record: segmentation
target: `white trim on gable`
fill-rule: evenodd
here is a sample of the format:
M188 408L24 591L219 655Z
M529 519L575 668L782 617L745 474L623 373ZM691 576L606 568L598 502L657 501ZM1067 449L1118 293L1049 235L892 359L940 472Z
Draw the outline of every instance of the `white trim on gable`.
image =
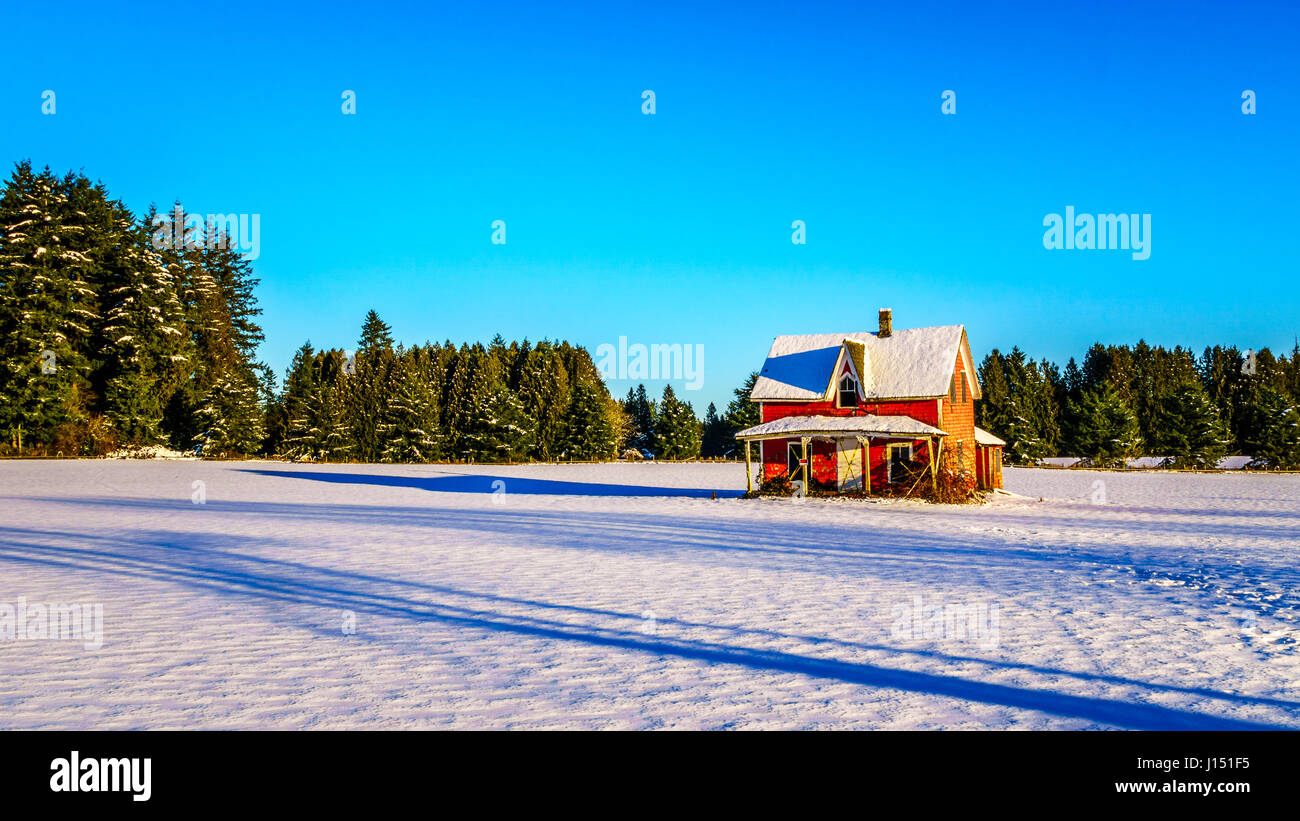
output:
M966 333L963 327L959 343L959 354L963 361L963 374L970 389L967 399L971 403L982 398L982 392L979 385Z
M836 407L840 407L838 394L840 378L846 363L855 380L859 404L866 400L862 377L858 372L846 344L841 343L840 350L836 360L826 392L823 397L824 401L834 402Z

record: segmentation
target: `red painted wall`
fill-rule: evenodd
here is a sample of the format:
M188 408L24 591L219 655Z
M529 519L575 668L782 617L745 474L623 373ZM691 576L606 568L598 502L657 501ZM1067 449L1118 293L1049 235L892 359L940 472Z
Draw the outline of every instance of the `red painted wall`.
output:
M1000 446L981 446L977 448L979 473L978 477L979 487L986 489L1002 488L1003 484Z
M816 415L840 417L859 415L906 416L941 429L949 434L944 440L943 449L946 454L952 454L976 482L977 467L974 434L973 387L976 374L967 375L964 360L958 352L954 366L949 394L941 399L879 400L860 402L856 408L837 408L834 399L827 401L763 402L760 420L767 422L787 417ZM810 445L811 473L815 480L833 485L838 479L834 442L814 440ZM770 440L762 443L761 453L764 479L782 475L787 471L787 442L798 440ZM869 452L872 493L886 486L887 441L873 439ZM914 457L928 458L928 441L922 439L913 442ZM990 485L1001 487L1000 470L990 470ZM960 380L964 378L969 379L963 397Z

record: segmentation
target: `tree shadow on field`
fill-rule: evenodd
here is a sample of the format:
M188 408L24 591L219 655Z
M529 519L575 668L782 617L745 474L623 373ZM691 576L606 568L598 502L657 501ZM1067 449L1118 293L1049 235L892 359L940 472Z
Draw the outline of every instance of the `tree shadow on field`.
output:
M329 471L292 471L261 469L241 469L240 472L272 477L299 479L330 483L412 488L436 492L490 494L503 491L513 494L554 496L665 497L711 498L740 498L744 491L730 489L707 489L628 485L536 479L523 477L457 473L448 471L432 476L356 473L345 473Z
M700 566L750 567L763 571L824 574L829 577L864 573L883 581L912 583L923 577L968 589L974 584L993 596L1010 596L1034 574L1043 574L1044 583L1060 585L1060 573L1077 574L1091 584L1100 570L1114 572L1126 582L1197 582L1184 592L1200 598L1210 610L1242 608L1263 616L1285 617L1300 604L1300 571L1255 560L1247 564L1226 556L1160 556L1143 544L1127 550L1122 543L1049 547L1020 539L1007 540L994 533L952 531L941 540L929 531L882 525L879 515L859 522L842 519L809 525L808 521L707 515L712 507L700 504L701 516L650 512L550 511L490 504L485 497L481 507L458 507L209 500L201 509L182 499L61 497L38 499L45 504L93 507L189 517L204 511L214 514L301 521L306 528L328 524L378 532L390 527L485 534L496 543L600 553L670 555ZM1264 582L1281 593L1271 600L1256 595ZM782 506L783 502L761 499L756 505ZM1170 590L1158 587L1152 594L1166 597ZM297 542L286 549L298 552L304 548Z
M643 634L641 615L473 592L446 585L431 585L378 574L360 573L235 551L269 549L265 541L216 533L135 530L99 535L62 531L0 527L0 565L10 577L21 568L47 568L80 573L163 582L241 603L263 606L276 618L299 628L321 630L309 607L351 611L413 624L434 623L480 635L503 634L526 640L547 640L738 667L759 673L783 673L1033 711L1108 726L1137 729L1285 729L1281 725L1217 716L1164 706L981 681L825 656L828 646L848 650L851 645L770 632L766 635L804 646L800 651L767 649L740 643L744 635L766 632L733 627L658 620L661 627L690 626L692 634L707 633L707 638L693 639ZM1181 692L1243 704L1265 705L1295 711L1299 703L1122 680L1158 692ZM880 646L884 653L943 656ZM1088 677L1083 674L1037 668L1047 673Z

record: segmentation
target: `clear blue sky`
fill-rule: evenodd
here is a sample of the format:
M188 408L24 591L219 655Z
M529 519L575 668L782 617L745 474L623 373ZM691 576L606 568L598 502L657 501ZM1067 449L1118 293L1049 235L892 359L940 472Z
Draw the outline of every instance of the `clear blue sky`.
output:
M1289 348L1300 328L1295 252L1300 184L1300 13L1281 4L920 4L518 4L316 3L291 11L272 3L173 3L13 5L6 11L5 70L0 73L0 159L84 170L136 210L180 198L190 211L261 214L260 296L267 339L261 354L281 374L298 344L353 348L365 310L374 307L403 341L562 337L590 348L618 340L704 345L704 387L684 394L701 414L758 366L775 334L874 329L877 307L893 307L896 327L965 323L976 356L1015 345L1062 363L1094 341ZM1080 212L1151 213L1152 257L1139 262L1123 251L1046 251L1042 218L1071 204ZM491 245L491 222L506 220L507 245ZM1256 91L1258 114L1240 113L1244 89ZM357 93L357 115L340 113L345 88ZM657 114L640 113L644 89L656 91ZM45 88L58 94L54 117L40 112ZM789 241L796 218L807 223L807 245ZM942 115L940 94L957 93L957 114Z

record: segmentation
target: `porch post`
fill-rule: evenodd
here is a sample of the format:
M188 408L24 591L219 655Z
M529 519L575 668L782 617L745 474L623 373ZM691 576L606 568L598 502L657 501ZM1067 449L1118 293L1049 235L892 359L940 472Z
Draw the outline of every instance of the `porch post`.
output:
M747 492L752 492L752 482L751 459L750 440L745 438L744 444L746 472Z
M865 494L869 497L871 493L870 464L870 442L869 437L860 437L857 438L863 452L863 469Z
M932 488L937 494L937 464L942 446L942 442L932 435L930 438L930 470L932 481ZM935 443L938 442L937 449Z
M804 484L804 491L806 495L810 487L809 455L808 448L810 437L801 437L802 460L801 471Z

